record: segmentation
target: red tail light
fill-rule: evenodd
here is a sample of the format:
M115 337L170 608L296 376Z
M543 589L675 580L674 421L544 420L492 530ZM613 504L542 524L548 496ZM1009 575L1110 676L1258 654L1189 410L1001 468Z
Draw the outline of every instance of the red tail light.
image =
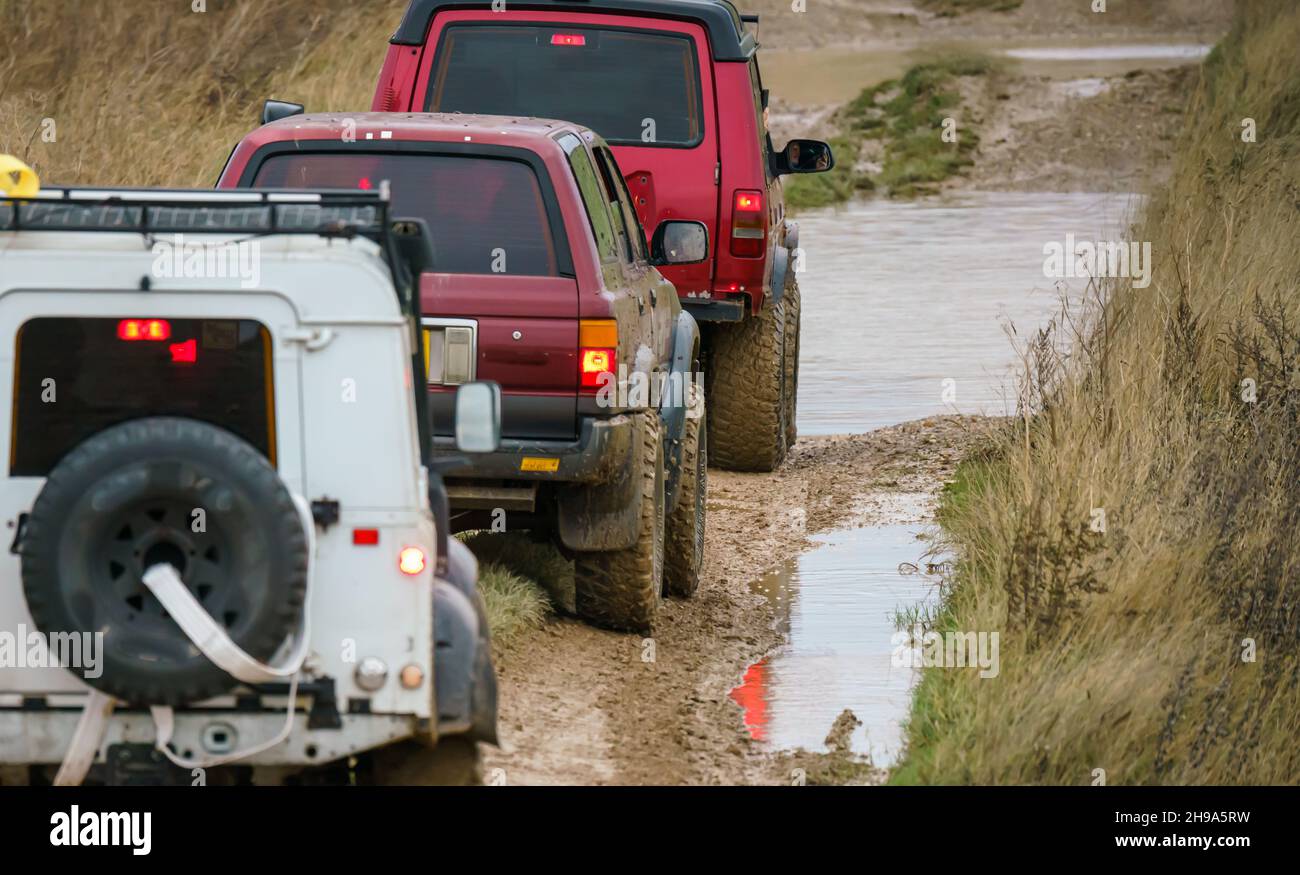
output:
M737 190L735 196L734 209L739 212L761 212L763 208L761 191L755 191Z
M601 375L607 372L613 372L616 352L613 348L584 348L580 350L581 356L581 387L585 389L599 389L601 385Z
M378 529L370 528L353 529L353 544L359 546L373 546L379 544L379 533Z
M592 320L580 321L578 354L580 377L580 388L590 393L602 387L602 374L616 370L618 335L616 320Z
M158 319L129 319L118 322L117 335L120 340L127 341L165 341L171 337L171 327L169 321Z
M197 342L194 338L181 343L173 344L169 347L173 363L195 363L197 360Z
M730 249L732 255L742 257L760 257L765 253L766 217L764 209L763 192L758 190L737 190L734 195L732 217L732 231Z
M552 35L551 40L551 44L557 46L585 46L585 35L579 34L563 34L557 33Z

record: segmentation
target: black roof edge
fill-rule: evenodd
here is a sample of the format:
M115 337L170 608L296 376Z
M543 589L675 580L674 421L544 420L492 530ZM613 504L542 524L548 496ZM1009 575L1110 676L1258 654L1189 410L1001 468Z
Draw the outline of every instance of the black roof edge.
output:
M757 42L733 4L727 0L510 0L509 9L584 12L610 12L693 21L702 24L708 31L714 60L721 61L747 61L757 49ZM439 12L464 9L487 9L492 7L492 0L411 0L403 19L390 41L392 45L422 46L427 38L433 18Z

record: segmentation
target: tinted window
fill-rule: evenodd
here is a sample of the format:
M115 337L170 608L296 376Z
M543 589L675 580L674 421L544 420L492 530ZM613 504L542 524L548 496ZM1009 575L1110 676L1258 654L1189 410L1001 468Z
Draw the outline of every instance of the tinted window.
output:
M274 462L271 356L269 336L265 328L254 321L174 319L153 319L130 320L137 325L147 321L163 324L155 340L123 340L130 332L121 319L39 318L26 322L18 332L11 473L16 476L40 476L48 473L65 454L88 438L119 422L146 417L171 416L196 419L222 427L246 440Z
M640 145L695 145L702 137L699 82L693 40L682 36L598 28L548 27L531 25L485 26L449 26L437 54L439 59L426 107L428 111L467 112L551 118L574 121L592 128L611 143Z
M615 236L602 187L588 153L581 140L575 135L567 134L558 141L566 151L570 166L574 174L595 239L597 250L602 261L616 260L617 256Z
M294 153L271 156L260 167L254 184L259 187L368 189L378 187L384 179L390 182L394 216L422 218L429 225L434 249L434 271L450 273L500 273L514 275L556 275L558 270L545 201L533 169L520 161L455 155L358 153Z
M632 260L648 261L648 256L642 229L624 179L612 154L607 148L602 146L596 150L597 160L600 164L611 194L610 209L620 213L626 234Z

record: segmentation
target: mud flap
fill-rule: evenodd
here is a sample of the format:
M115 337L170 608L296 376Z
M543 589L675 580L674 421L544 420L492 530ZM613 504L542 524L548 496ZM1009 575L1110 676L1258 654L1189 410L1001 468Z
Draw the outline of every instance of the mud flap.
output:
M660 414L665 453L665 510L669 515L676 506L679 489L686 419L691 399L689 388L692 384L700 346L698 325L692 315L684 311L678 315L674 330L671 370L661 394Z
M795 258L799 243L799 224L787 220L784 224L784 232L782 240L773 252L773 260L771 276L771 299L773 305L780 303L789 280L789 273L792 268L791 259Z
M439 736L464 734L475 740L497 744L497 690L485 620L477 607L477 592L468 597L458 585L442 580L434 580L434 625L435 629L434 686Z
M637 542L640 518L639 514L642 480L637 469L637 454L631 451L630 447L640 447L643 440L644 416L634 414L628 451L622 453L618 471L608 481L595 485L565 486L557 492L556 530L562 545L569 550L580 552L619 550L630 548Z
M779 304L783 296L786 284L786 278L789 266L790 250L780 247L773 249L773 260L771 278L771 292L770 303L772 307Z

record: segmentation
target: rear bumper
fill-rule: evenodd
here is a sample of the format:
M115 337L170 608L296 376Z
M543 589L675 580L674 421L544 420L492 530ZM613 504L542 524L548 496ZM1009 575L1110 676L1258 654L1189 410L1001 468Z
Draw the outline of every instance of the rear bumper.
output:
M447 480L486 479L530 482L605 483L618 473L631 447L633 421L630 415L621 414L610 417L582 417L578 437L575 441L503 439L497 452L472 455L470 464L446 473ZM434 436L434 450L456 453L454 437Z
M679 297L682 308L691 314L699 322L740 322L746 317L746 307L744 299L740 297L726 298L697 298Z
M289 738L277 746L237 761L231 765L276 766L298 766L319 765L417 735L418 723L414 716L345 714L341 729L310 729L305 715L298 714ZM0 709L0 765L53 765L64 761L81 713L79 707L55 710L25 711L17 709ZM195 709L175 712L174 743L178 751L207 757L204 740L214 728L235 737L234 747L243 748L273 737L284 725L286 713ZM121 744L152 744L157 734L149 712L115 712L111 717L94 762L101 765L107 761L108 748Z

